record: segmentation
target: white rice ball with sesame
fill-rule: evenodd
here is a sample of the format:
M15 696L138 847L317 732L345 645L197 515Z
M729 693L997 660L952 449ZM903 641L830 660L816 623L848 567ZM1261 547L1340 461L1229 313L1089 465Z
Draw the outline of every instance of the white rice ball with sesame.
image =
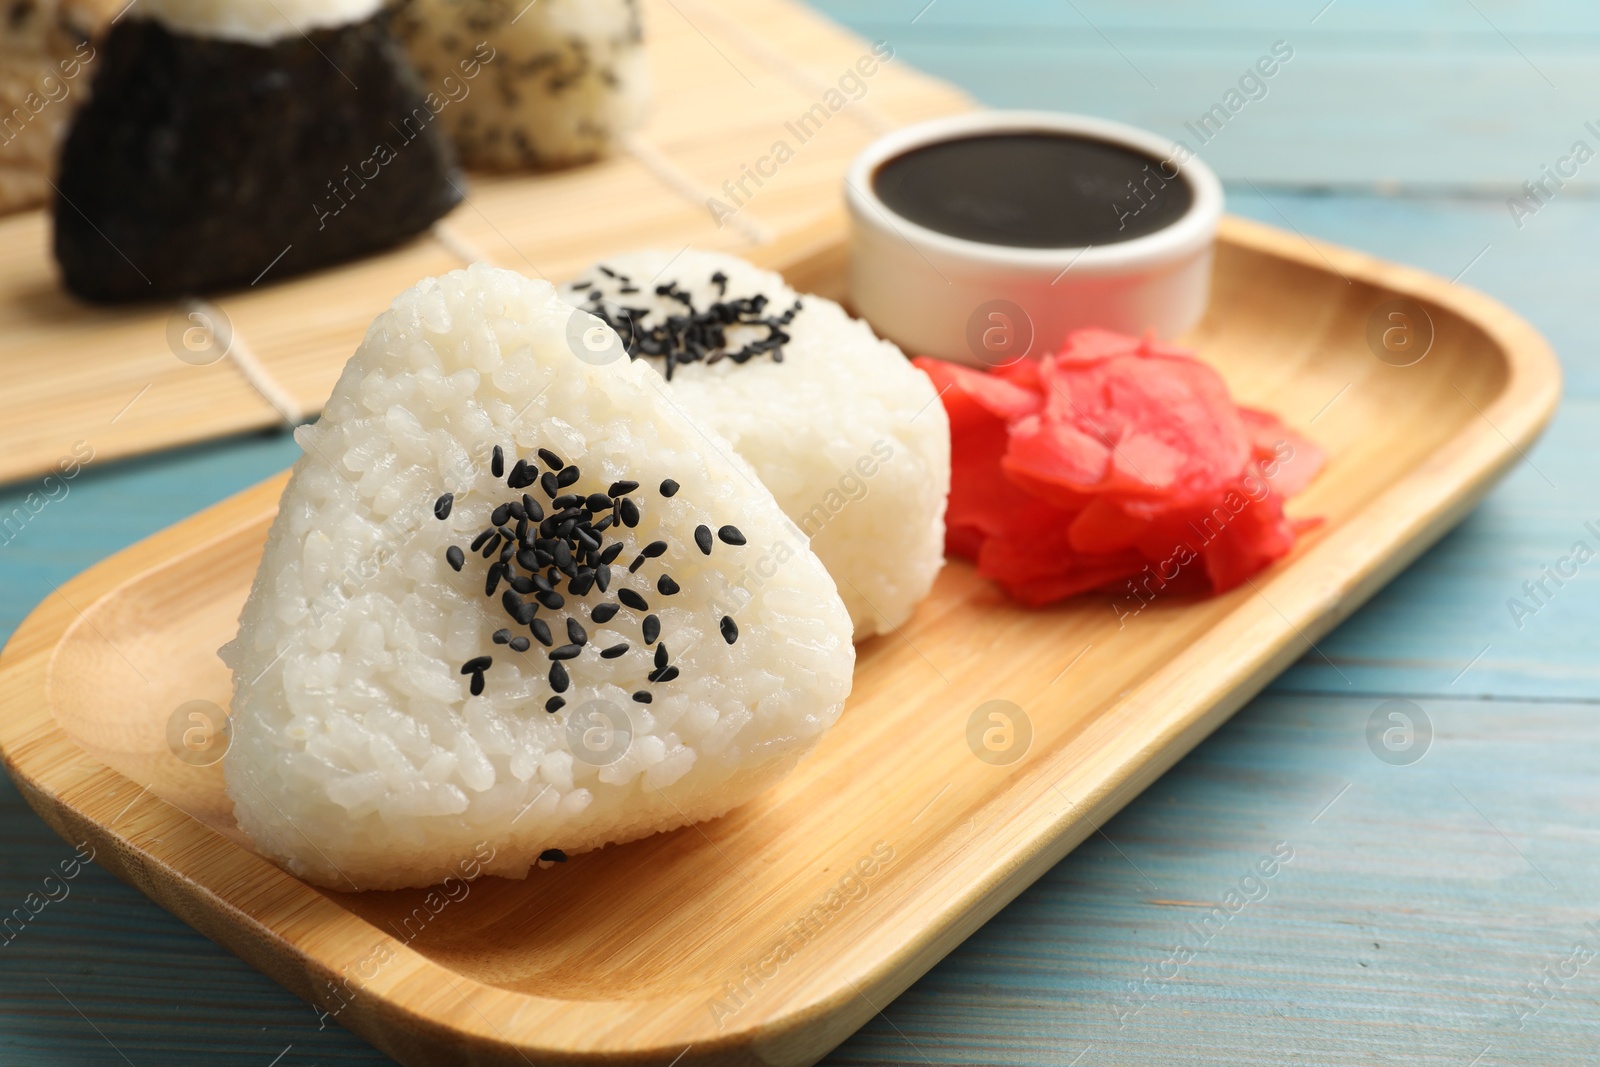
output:
M720 815L782 778L840 715L855 664L849 617L830 577L767 491L725 441L672 406L654 371L626 359L596 362L577 339L597 323L561 302L550 284L480 265L421 282L375 320L317 422L296 432L304 453L289 479L235 638L220 653L234 674L233 741L223 768L239 824L257 849L307 881L337 889L433 885L467 864L499 876L522 877L533 864ZM755 559L777 561L759 582L746 577Z
M638 0L401 0L394 6L394 33L406 48L425 85L442 99L440 117L468 166L498 169L545 168L585 162L608 153L645 118L651 93Z
M860 640L899 628L929 591L943 563L944 515L950 480L950 438L947 416L929 379L889 343L828 299L795 293L780 277L731 255L690 249L677 253L646 251L610 258L581 273L563 292L575 305L600 313L631 338L634 355L669 377L674 400L683 410L720 433L757 472L835 578ZM726 326L721 345L710 344L718 320L735 316L753 323Z

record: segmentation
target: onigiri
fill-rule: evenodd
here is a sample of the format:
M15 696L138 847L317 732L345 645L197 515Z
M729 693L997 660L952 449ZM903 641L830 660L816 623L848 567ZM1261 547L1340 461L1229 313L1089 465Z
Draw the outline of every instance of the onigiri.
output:
M927 375L909 363L898 348L829 299L796 293L781 277L727 254L689 249L676 253L649 251L612 257L582 272L562 293L576 305L608 321L624 339L630 356L653 367L668 381L674 406L718 432L758 474L837 582L859 640L898 629L929 591L943 563L944 515L950 480L950 436L947 416Z
M440 115L464 160L469 166L496 169L546 168L581 163L610 153L643 119L651 96L639 0L398 0L393 27L425 81L451 99Z
M471 856L492 853L486 873L521 878L535 864L720 815L783 777L841 714L855 660L849 616L827 571L750 468L715 431L679 411L647 365L596 356L610 330L562 302L550 284L478 264L416 285L377 318L340 378L319 422L296 431L303 453L285 489L236 637L220 654L234 673L233 740L223 768L238 822L258 850L310 883L348 890L437 884Z

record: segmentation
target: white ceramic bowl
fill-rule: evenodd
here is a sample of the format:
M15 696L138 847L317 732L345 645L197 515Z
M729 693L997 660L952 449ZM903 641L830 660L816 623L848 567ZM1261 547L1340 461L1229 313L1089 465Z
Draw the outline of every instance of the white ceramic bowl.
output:
M1121 123L1084 116L1040 111L988 111L936 119L888 134L857 156L846 178L846 198L851 216L851 298L856 312L911 355L930 355L974 365L998 365L1055 351L1070 330L1093 326L1136 335L1151 329L1167 340L1192 327L1202 317L1209 295L1212 247L1223 204L1221 184L1209 167L1172 141ZM990 134L1020 132L1064 133L1121 145L1166 164L1161 171L1170 181L1173 168L1187 180L1193 195L1188 211L1167 227L1131 240L1083 248L1024 248L976 242L934 231L892 211L874 192L874 173L886 161L928 144Z

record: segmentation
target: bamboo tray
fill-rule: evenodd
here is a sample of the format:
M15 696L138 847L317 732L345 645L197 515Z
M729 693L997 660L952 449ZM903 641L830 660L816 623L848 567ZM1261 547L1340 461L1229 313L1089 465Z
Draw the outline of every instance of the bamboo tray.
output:
M93 446L97 462L308 419L317 413L372 318L415 279L482 259L535 276L566 277L596 259L631 248L701 246L741 252L773 239L806 231L841 205L839 177L857 152L889 129L971 107L965 95L895 59L876 65L863 90L819 124L814 116L803 144L788 127L820 102L873 47L792 0L642 0L648 55L655 91L650 120L616 155L599 163L546 174L472 175L465 201L430 233L389 252L300 277L277 280L268 271L257 285L212 297L211 304L231 326L234 343L224 359L198 366L177 357L188 312L176 303L97 308L63 292L49 251L50 219L38 210L0 219L0 483L44 475L81 441ZM755 185L745 177L782 139L795 157ZM720 225L706 203L713 196L733 207L725 183L742 181L750 198Z
M1288 561L1220 599L1157 601L1120 627L1106 597L1084 596L1046 612L1017 609L957 561L901 633L861 645L855 692L838 726L782 786L720 820L585 855L519 882L483 878L456 900L420 891L344 895L307 887L243 847L222 792L220 765L197 769L172 757L165 732L174 708L199 698L226 705L230 679L212 652L234 629L284 478L274 478L127 550L73 580L30 615L0 658L0 752L28 802L70 842L90 842L100 863L405 1064L813 1064L1125 804L1466 513L1535 438L1556 406L1561 384L1553 355L1531 327L1494 302L1419 272L1231 218L1222 227L1211 313L1189 338L1247 403L1270 407L1328 447L1331 464L1293 510L1328 518ZM1427 358L1403 368L1376 359L1366 340L1374 309L1395 298L1422 305L1434 331ZM838 293L844 254L837 233L784 243L765 256L802 288ZM969 735L983 705L1009 700L1018 730L1031 722L1031 744L1013 748L1014 762L980 759Z

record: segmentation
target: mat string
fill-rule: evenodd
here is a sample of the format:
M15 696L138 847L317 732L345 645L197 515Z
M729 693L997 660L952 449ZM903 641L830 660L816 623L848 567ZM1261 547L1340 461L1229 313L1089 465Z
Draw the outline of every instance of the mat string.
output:
M293 428L306 420L308 416L289 391L276 381L263 363L259 360L241 334L230 327L229 343L224 355L240 372L249 384L280 416L288 427ZM208 301L192 298L181 302L186 312L200 315L210 322L230 322L222 311Z
M741 23L729 18L720 11L704 5L695 0L673 0L687 21L691 10L698 18L713 24L719 33L736 41L741 50L752 55L767 68L774 70L798 87L820 98L836 87L812 70L796 62L789 54L776 47ZM876 135L882 135L901 126L864 99L852 101L844 112Z
M648 139L638 134L629 134L622 140L625 150L664 183L689 202L698 207L707 207L709 201L716 197L716 191L704 185L691 174L680 167ZM764 244L774 239L775 235L772 230L758 219L741 211L728 217L727 221L755 244Z
M469 265L476 262L482 262L495 265L494 260L480 247L447 222L441 220L434 223L432 230L433 237L449 252Z

